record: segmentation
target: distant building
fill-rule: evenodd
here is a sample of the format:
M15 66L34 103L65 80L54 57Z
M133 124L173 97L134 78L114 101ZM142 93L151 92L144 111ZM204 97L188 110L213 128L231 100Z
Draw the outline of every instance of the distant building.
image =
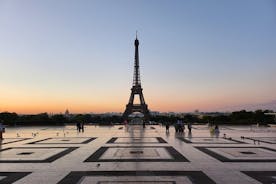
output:
M105 117L118 116L122 116L122 113L116 112L105 112L107 113L98 114L96 114L102 116L100 117Z
M150 111L151 116L156 116L160 115L160 112L158 111Z
M70 118L70 114L68 109L67 108L64 114L64 115L66 118Z

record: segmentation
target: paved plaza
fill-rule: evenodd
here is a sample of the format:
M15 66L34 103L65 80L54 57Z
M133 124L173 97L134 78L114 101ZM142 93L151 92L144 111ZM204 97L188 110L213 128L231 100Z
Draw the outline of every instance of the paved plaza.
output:
M32 183L47 184L69 184L73 183L92 184L180 184L232 184L236 183L253 184L263 183L268 184L276 183L276 128L255 127L247 126L220 126L220 136L216 137L211 135L207 126L203 125L193 126L192 133L176 134L172 126L167 134L164 127L157 125L149 125L144 129L138 125L127 126L117 125L115 126L86 126L84 133L78 133L75 126L55 127L26 127L8 128L0 145L0 183L28 184Z

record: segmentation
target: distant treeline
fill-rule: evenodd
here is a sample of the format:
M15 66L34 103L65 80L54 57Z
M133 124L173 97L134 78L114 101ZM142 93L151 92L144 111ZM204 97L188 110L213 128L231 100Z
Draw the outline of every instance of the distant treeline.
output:
M50 116L46 113L42 113L33 115L19 115L15 113L3 112L1 113L0 114L0 119L4 124L9 126L20 125L56 125L60 126L68 124L75 124L78 122L80 122L95 124L107 125L115 123L119 123L123 122L123 119L119 116L111 116L105 117L98 115L83 114L71 115L68 117L62 114L58 114Z
M182 119L186 124L188 122L193 123L204 124L208 123L213 124L225 124L240 125L244 125L257 124L264 125L268 124L275 123L275 116L273 115L267 115L264 113L271 113L274 111L266 110L262 110L250 111L242 110L240 111L236 111L228 114L218 113L212 113L212 115L204 114L199 115L187 114L183 116L179 117L180 116L158 116L152 117L152 120L157 122L174 124L178 119Z
M265 115L265 113L270 113L274 111L265 110L249 111L241 110L243 111L238 111L227 114L219 113L215 113L211 115L206 114L196 115L191 114L179 115L157 115L150 118L151 122L161 123L165 124L166 123L174 124L178 119L182 119L185 123L189 122L194 123L200 123L204 124L208 123L215 124L234 124L238 125L245 124L243 125L260 123L258 124L263 125L270 123L275 123L275 117L272 115ZM18 125L56 125L75 124L78 122L83 122L87 124L95 124L104 125L119 124L124 122L121 116L117 116L115 115L111 116L101 115L81 114L66 116L62 114L58 114L50 116L46 113L42 113L34 115L19 115L15 113L6 112L2 112L0 115L0 121L7 125L11 126Z

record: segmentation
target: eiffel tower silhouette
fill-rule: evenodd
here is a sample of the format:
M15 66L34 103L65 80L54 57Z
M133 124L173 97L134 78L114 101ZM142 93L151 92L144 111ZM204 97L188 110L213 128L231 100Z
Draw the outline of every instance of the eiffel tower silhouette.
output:
M139 54L138 50L139 42L137 38L137 32L136 34L136 38L134 42L135 48L135 56L134 67L133 84L131 89L131 93L128 104L127 103L126 108L123 114L123 119L127 119L129 115L133 113L134 112L139 112L143 114L144 114L144 119L145 121L149 121L149 112L147 104L146 105L145 100L143 94L143 90L141 86L140 74L139 67ZM134 99L135 95L139 95L140 103L141 104L134 104Z

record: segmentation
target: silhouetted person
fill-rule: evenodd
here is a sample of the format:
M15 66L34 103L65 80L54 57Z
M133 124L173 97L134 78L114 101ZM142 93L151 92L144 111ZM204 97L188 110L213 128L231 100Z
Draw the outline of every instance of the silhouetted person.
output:
M83 133L84 131L84 122L80 123L80 128Z
M170 127L169 123L166 123L166 132L169 132L169 127Z
M214 135L214 127L212 126L211 125L209 129L210 131L210 136L213 137Z
M188 138L191 139L192 137L192 132L190 130L188 133Z
M180 120L177 120L176 125L175 123L175 128L176 132L180 132L181 131L180 127L181 129L181 124Z
M146 128L146 125L144 120L143 123L143 128Z
M126 125L128 125L128 121L126 120L124 120L123 124Z
M3 126L2 122L0 122L0 141L3 140L3 134L5 129L4 128L4 124Z
M188 129L190 133L192 129L192 124L189 122L187 126L188 126Z
M77 122L76 127L77 125L77 132L80 132L81 128L81 126L80 122Z
M218 131L219 131L219 129L218 125L215 125L215 129L213 130Z
M220 133L218 125L216 125L214 129L214 133L216 137L219 137L219 133Z
M183 133L185 129L185 124L182 119L181 121L180 119L179 124L179 132Z
M178 126L176 123L174 125L175 129L176 134L178 131Z
M181 121L182 133L185 131L185 123Z

